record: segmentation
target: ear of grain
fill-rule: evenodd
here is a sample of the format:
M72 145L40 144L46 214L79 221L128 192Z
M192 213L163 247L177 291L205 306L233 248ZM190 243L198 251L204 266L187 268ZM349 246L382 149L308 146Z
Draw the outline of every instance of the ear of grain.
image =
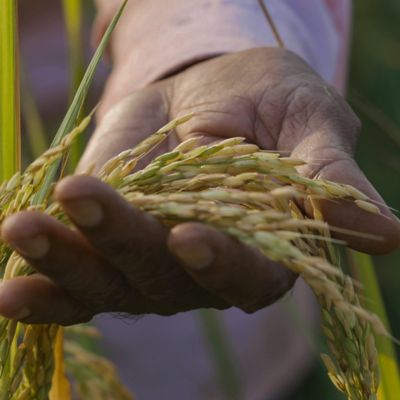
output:
M381 333L387 332L376 316L361 308L351 279L331 263L336 260L327 225L322 219L323 215L318 204L317 197L311 198L315 219L306 218L292 200L313 196L308 189L319 188L318 196L329 199L358 202L345 187L325 181L312 181L298 175L292 163L278 155L263 157L264 152L251 146L245 154L240 140L232 140L206 147L192 148L187 152L176 150L157 158L141 171L126 175L133 161L149 151L166 139L169 130L186 121L188 116L172 122L139 144L136 148L124 152L109 161L100 173L103 180L108 182L136 207L153 215L166 225L174 225L183 221L199 221L236 237L249 245L256 246L269 258L280 262L288 268L301 275L314 291L323 309L323 328L333 357L324 356L332 382L352 400L361 400L375 395L379 381L377 358L371 326ZM47 383L54 364L54 359L48 350L55 339L54 326L42 326L33 347L36 351L29 350L20 363L26 360L23 379L14 369L9 380L0 381L6 391L18 383L20 390L25 390L27 384L39 397ZM81 130L82 125L63 138L59 145L51 149L29 166L24 174L15 176L4 187L4 192L0 192L0 202L3 206L2 218L26 206L21 201L20 192L26 192L25 184L35 181L39 188L43 183L39 177L45 177L50 165L65 153ZM3 247L4 258L7 262L5 275L9 278L27 273L29 269L19 257L12 255ZM57 204L42 208L62 221L68 223ZM0 331L1 336L11 339L16 335L12 324L8 323ZM198 173L211 165L223 166L223 173ZM40 374L36 366L44 362L50 367ZM369 199L365 199L362 208L368 210ZM92 395L98 390L93 385L89 390ZM219 156L219 152L230 155L227 159ZM6 353L9 346L3 338Z
M388 333L379 318L361 307L352 280L335 267L336 257L328 227L324 222L318 199L352 201L365 211L376 213L376 209L366 196L337 183L308 179L298 174L295 167L301 161L262 151L255 146L242 144L244 138L234 138L208 146L197 146L197 141L188 141L173 151L155 159L141 171L131 172L137 161L165 139L170 131L192 117L185 116L170 123L135 147L122 153L106 164L99 177L110 184L135 206L170 226L186 221L199 221L236 237L248 245L255 246L268 258L278 261L291 270L301 275L316 294L323 312L323 328L332 356L322 356L333 382L350 400L375 399L379 383L379 369L372 328L383 335ZM47 400L54 376L54 370L60 371L61 359L54 356L54 344L60 352L59 327L52 325L26 326L0 318L0 400L23 399ZM70 149L74 141L91 118L86 119L76 128L77 119L97 64L113 28L123 9L115 18L93 59L50 149L30 165L24 173L17 173L8 181L0 184L0 224L7 216L24 209L37 208L52 215L68 225L68 220L58 205L51 203L49 193L61 159ZM115 377L114 368L106 361L86 351L74 342L66 341L66 364L77 381L81 398L107 399L111 390L115 399L132 399ZM24 260L0 242L0 266L3 270L5 279L26 275L32 272ZM296 205L295 200L309 198L314 209L314 219L307 218ZM6 175L11 177L15 168Z
M53 346L57 341L58 326L49 325L26 326L15 322L0 319L0 374L0 400L21 399L47 400L53 381L58 394L62 393L68 398L65 383L62 376L62 358L58 357L63 345L59 337L56 358L53 353ZM113 20L91 62L69 110L52 144L52 148L30 166L22 178L17 172L9 182L0 183L0 223L8 215L33 206L42 210L46 208L50 188L61 158L69 151L73 142L91 118L86 118L80 126L67 135L76 122L97 65L126 3L125 2ZM1 90L1 132L7 132L7 136L1 136L2 162L1 179L9 177L19 168L17 154L19 134L18 90L17 77L18 69L15 61L16 1L8 0L0 4L0 54L2 63ZM31 270L24 260L8 249L0 241L0 265L5 279L30 274ZM55 366L58 379L53 379ZM106 398L104 393L99 399Z
M374 212L368 199L358 205L359 193L355 199L346 187L330 182L312 181L298 175L286 160L275 157L264 158L251 152L237 159L233 158L234 151L229 152L231 159L222 161L226 175L216 174L207 179L200 175L196 176L196 170L204 170L203 166L217 158L220 150L226 152L226 147L215 145L207 152L205 148L191 150L189 154L181 154L179 160L167 154L146 167L146 173L138 172L119 181L114 173L112 181L117 182L116 189L124 186L124 195L136 206L169 223L185 220L196 220L213 226L235 236L249 244L257 246L271 259L283 262L287 267L300 274L314 290L324 310L324 331L328 339L330 348L336 361L329 359L330 375L336 386L346 394L349 399L357 400L374 398L379 382L377 356L369 324L382 333L385 329L374 316L361 308L353 287L353 282L338 269L333 274L329 262L337 260L331 244L326 224L316 225L317 233L306 226L309 220L298 211L295 215L288 213L292 206L291 199L305 197L310 188L323 198L350 200L368 212ZM283 225L286 230L290 225L304 234L299 236L280 231L274 215L274 223L269 222L267 213L254 219L254 213L258 208L257 197L246 191L238 176L243 175L243 167L252 174L256 172L265 177L262 188L263 205L282 213L279 220L290 218ZM232 182L239 192L213 188L221 179L223 183ZM315 219L323 218L315 196L313 202ZM174 191L179 187L180 192L173 194L167 190L175 182ZM192 188L195 181L197 192L186 192L187 188ZM305 187L304 192L299 191L299 182ZM273 173L273 181L268 180L268 173ZM248 209L252 209L252 219L247 215ZM315 246L320 236L325 239ZM191 167L186 169L186 161L190 162ZM127 186L122 182L126 178ZM258 221L254 226L251 221ZM142 193L135 195L139 189ZM270 192L270 197L264 195Z
M380 365L383 369L383 375L387 379L383 381L377 397L381 400L400 398L399 368L392 346L392 342L387 337L378 339L379 357ZM386 323L384 305L381 298L377 279L373 272L373 268L366 255L353 257L359 261L355 265L360 281L364 287L364 292L367 298L369 298L373 304L378 305L375 311ZM372 213L379 215L381 210L375 205L368 201L368 197L355 188L346 185L342 186L331 183L324 187L332 194L336 193L340 197L347 191L354 200L358 207ZM328 367L328 373L332 381L338 389L346 393L352 398L356 398L357 394L343 380ZM267 21L280 47L284 48L285 45L263 0L259 0L260 5L265 15ZM357 105L362 105L361 109L365 112L366 108L360 101L356 101ZM365 399L372 400L376 398L374 393L370 397L366 396ZM357 265L364 265L364 268L358 268ZM379 123L382 118L375 118ZM367 109L367 115L372 113ZM393 136L391 131L388 136ZM382 129L387 133L388 129ZM399 143L395 134L396 139L395 142ZM314 188L314 193L317 193ZM319 187L318 190L321 194Z

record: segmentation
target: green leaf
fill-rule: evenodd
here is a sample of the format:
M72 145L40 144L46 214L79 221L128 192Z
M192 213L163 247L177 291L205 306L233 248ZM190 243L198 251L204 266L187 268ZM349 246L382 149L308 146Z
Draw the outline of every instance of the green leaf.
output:
M64 19L65 23L68 42L69 52L70 78L69 93L70 91L70 99L72 99L78 88L84 74L84 55L83 42L81 38L82 34L83 14L83 7L82 0L63 0ZM68 171L73 171L76 167L84 150L85 144L84 136L79 136L74 143L71 149L68 165Z
M84 73L84 62L83 49L81 37L82 32L83 14L82 0L63 0L64 21L65 23L69 49L69 57L71 81L70 90L70 98L72 99L75 93L78 88Z
M18 43L17 32L17 2L14 0L2 0L0 4L0 107L0 183L5 180L10 178L20 167L20 117L19 94L19 76L17 44Z
M376 343L379 355L379 363L381 374L381 383L378 392L377 400L396 400L400 399L400 379L399 368L393 341L389 337L375 335ZM350 253L353 267L355 271L356 276L362 284L364 297L368 300L368 309L378 315L389 331L389 323L386 312L374 267L373 262L371 257L365 254L352 251Z
M73 129L77 122L80 112L82 108L97 67L106 48L109 42L111 35L114 30L116 25L119 20L128 0L125 0L121 7L113 19L110 25L104 35L87 69L80 85L70 107L55 136L52 142L51 147L59 145L64 136ZM46 176L40 191L39 190L34 199L33 204L41 204L46 197L57 172L60 162L60 160L51 166L47 175Z

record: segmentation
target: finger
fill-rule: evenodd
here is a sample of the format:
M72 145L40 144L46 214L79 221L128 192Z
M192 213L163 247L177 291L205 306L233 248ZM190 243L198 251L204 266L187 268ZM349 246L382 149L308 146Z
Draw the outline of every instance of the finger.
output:
M187 271L199 285L222 298L230 304L237 306L247 312L253 312L276 301L291 288L295 280L295 275L280 265L269 260L258 250L242 243L235 239L204 225L195 223L184 223L173 228L169 236L168 243L169 249L181 259Z
M127 304L133 302L139 306L142 300L140 295L133 292L128 286L120 272L114 269L97 255L89 246L81 236L49 216L38 212L22 212L6 219L2 227L2 238L22 255L33 268L52 279L72 297L94 312L125 311Z
M166 244L168 230L153 217L134 208L109 186L94 178L82 176L64 179L57 187L55 193L56 198L62 205L65 211L91 244L95 248L117 269L125 276L132 286L137 288L147 298L157 303L167 302L176 307L176 312L190 308L218 304L213 297L197 286L194 282L180 266L177 259L169 251Z
M27 323L56 323L62 325L69 325L86 322L92 318L93 314L78 302L67 295L64 291L48 278L39 274L35 274L28 277L20 277L2 282L0 286L0 314L7 318L21 321Z

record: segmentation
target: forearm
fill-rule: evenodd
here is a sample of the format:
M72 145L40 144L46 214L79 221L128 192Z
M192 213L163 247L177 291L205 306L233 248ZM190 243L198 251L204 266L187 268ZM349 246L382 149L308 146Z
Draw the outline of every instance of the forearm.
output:
M277 46L276 40L260 8L257 0L232 0L228 1L192 0L130 0L126 10L112 40L112 54L114 65L121 70L129 71L131 88L142 87L187 65L220 54L234 52L256 47L269 46ZM344 80L347 29L349 17L350 2L346 0L337 0L330 11L324 0L311 0L300 5L295 2L264 0L271 13L287 47L302 57L329 82L334 83L339 87L343 86ZM122 1L118 0L96 0L100 13L100 27L105 26ZM335 23L341 18L341 28ZM336 19L333 13L341 13Z

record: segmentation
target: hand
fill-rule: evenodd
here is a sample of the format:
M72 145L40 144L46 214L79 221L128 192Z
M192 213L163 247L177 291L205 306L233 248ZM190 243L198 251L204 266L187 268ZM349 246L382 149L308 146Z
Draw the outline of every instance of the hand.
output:
M71 324L89 319L97 313L114 311L134 314L153 313L166 315L201 307L225 308L233 305L249 312L262 308L278 299L293 285L295 278L287 269L266 259L258 251L203 225L192 223L181 224L169 231L153 218L134 209L109 187L93 178L77 176L68 178L57 186L55 196L76 226L76 230L69 229L48 216L33 212L21 213L6 220L2 229L2 237L26 258L39 274L4 282L0 295L0 314L30 322L53 322ZM345 101L294 54L284 50L264 48L223 56L200 63L172 77L130 94L128 69L116 66L108 83L99 115L98 128L81 163L81 170L95 162L99 166L115 154L134 145L172 118L191 112L197 113L192 120L178 128L158 151L165 152L187 138L199 135L207 142L234 136L242 136L263 148L289 152L295 157L303 159L309 163L302 171L306 176L326 178L353 185L381 203L382 216L372 215L351 205L328 203L323 205L324 216L330 224L381 236L383 241L375 241L355 236L344 237L354 248L372 253L385 253L399 246L399 225L354 161L353 153L360 127L359 122Z

